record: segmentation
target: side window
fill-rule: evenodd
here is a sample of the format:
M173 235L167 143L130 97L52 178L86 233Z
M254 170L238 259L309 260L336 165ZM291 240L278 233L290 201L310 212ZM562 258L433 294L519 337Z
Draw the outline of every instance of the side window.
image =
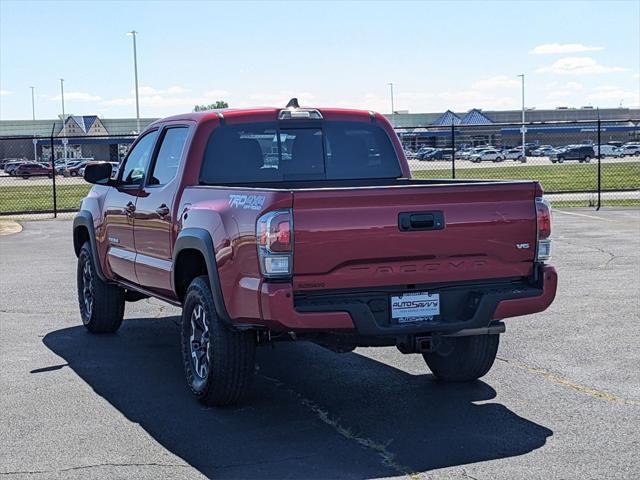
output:
M171 181L176 175L180 163L188 132L188 127L178 127L167 129L164 134L160 148L158 152L153 170L149 178L148 185L164 185Z
M140 184L146 172L158 132L154 131L145 135L133 148L130 152L122 168L122 183L129 185L133 185Z

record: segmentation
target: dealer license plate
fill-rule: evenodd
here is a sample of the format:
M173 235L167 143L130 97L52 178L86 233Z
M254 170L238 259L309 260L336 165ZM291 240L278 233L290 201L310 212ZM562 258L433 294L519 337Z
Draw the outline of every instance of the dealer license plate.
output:
M438 293L410 293L399 296L391 296L391 318L399 323L415 322L431 320L436 316L440 314L440 299Z

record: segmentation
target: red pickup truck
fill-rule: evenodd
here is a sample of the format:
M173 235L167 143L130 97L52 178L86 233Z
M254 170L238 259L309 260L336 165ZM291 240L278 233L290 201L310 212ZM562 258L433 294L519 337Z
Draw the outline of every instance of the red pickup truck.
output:
M84 178L95 185L84 200L73 224L74 249L78 257L77 284L80 311L84 325L93 333L116 332L122 321L126 302L153 296L182 308L182 350L187 382L195 396L207 405L226 405L240 400L251 386L256 346L282 340L306 339L342 353L363 346L396 346L403 353L421 353L435 377L447 381L469 381L483 376L494 363L504 318L544 311L554 299L557 281L555 269L546 263L550 256L551 212L537 181L413 180L400 142L385 117L369 111L300 108L294 98L285 109L270 108L210 111L176 116L157 121L138 137L113 179L110 164L87 165Z

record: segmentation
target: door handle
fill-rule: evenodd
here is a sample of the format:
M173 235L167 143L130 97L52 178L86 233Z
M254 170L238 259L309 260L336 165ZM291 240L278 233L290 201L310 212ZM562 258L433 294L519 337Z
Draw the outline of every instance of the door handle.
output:
M439 230L444 229L445 224L443 212L439 211L432 212L410 212L400 213L398 219L398 226L401 231L428 230Z
M165 217L170 214L170 209L168 208L166 204L163 204L157 208L155 210L157 214L161 217Z

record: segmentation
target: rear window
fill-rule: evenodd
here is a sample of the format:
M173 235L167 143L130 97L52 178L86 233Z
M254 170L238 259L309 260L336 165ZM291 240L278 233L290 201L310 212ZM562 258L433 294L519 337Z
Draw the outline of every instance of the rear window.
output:
M207 184L252 183L304 180L379 179L401 177L401 172L398 159L390 139L384 130L373 124L353 122L315 122L311 124L298 124L294 125L270 123L229 125L215 129L208 140L200 177L201 182Z

